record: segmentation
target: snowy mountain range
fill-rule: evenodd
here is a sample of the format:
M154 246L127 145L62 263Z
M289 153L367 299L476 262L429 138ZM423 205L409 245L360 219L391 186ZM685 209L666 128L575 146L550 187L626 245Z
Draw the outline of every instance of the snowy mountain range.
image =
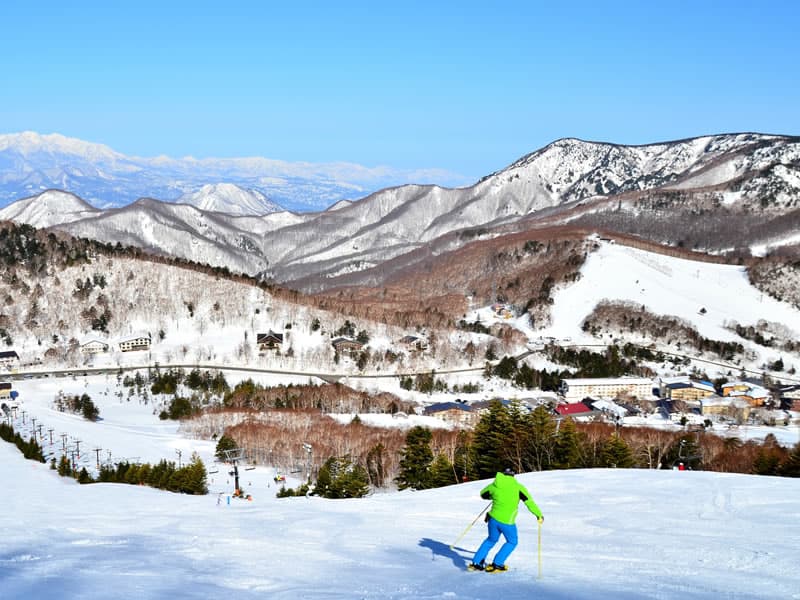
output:
M223 214L232 210L229 192L223 201L210 200L221 188L208 188L204 197L182 197L195 206L140 200L121 209L94 211L71 195L57 214L50 209L55 193L51 191L13 203L0 211L0 217L43 227L53 226L75 235L114 243L119 242L251 274L257 274L310 291L347 285L379 285L396 271L409 268L420 256L442 255L479 240L549 226L567 226L630 234L666 245L683 246L721 254L735 247L759 248L761 252L797 243L800 190L800 138L747 133L712 136L644 146L625 146L563 138L466 188L451 189L434 186L408 185L384 189L353 203L340 203L319 213L274 212L260 217ZM261 196L256 204L266 207Z
M192 205L204 211L220 212L238 216L253 215L261 215L284 210L282 207L270 201L263 193L253 189L245 189L230 183L206 184L198 191L185 194L175 202Z
M464 183L463 177L439 170L402 171L385 167L370 167L344 162L321 164L282 161L258 157L244 158L198 159L191 157L176 159L164 156L149 158L127 156L106 146L56 134L43 135L33 132L0 135L0 205L51 189L59 189L76 194L100 208L118 208L143 197L157 198L166 201L187 201L183 196L197 193L203 186L224 183L233 184L267 197L272 202L291 210L321 210L340 200L359 197L385 187L404 183L431 180L458 185Z

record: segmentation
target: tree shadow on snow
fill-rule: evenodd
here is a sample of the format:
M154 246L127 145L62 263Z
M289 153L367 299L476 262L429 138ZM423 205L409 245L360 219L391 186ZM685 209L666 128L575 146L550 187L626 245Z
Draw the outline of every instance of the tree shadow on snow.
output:
M432 560L435 560L437 555L452 560L454 566L462 570L466 570L467 564L471 560L472 552L463 548L455 547L452 550L449 545L429 538L424 538L419 541L419 546L430 549L433 555ZM467 553L466 557L460 553Z

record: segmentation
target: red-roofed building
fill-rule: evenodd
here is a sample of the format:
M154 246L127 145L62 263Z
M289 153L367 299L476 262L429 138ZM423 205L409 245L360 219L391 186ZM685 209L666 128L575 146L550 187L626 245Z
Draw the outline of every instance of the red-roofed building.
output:
M560 404L554 409L559 416L589 416L596 411L585 404L581 402L574 403Z

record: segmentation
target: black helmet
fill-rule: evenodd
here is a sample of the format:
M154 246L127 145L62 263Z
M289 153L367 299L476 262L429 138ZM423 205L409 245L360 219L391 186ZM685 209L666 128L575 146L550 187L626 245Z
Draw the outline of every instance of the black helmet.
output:
M503 474L510 476L514 476L515 474L514 468L508 467L504 469Z

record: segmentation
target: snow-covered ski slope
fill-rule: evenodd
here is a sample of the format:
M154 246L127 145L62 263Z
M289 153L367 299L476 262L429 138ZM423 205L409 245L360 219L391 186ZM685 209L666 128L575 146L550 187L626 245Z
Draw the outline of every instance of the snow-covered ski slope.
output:
M655 314L677 316L694 326L700 334L710 339L745 342L725 325L735 322L744 325L754 325L760 318L782 324L798 335L800 331L800 312L787 303L773 299L750 284L745 267L693 261L653 253L621 245L601 243L598 250L589 255L581 270L581 277L577 282L555 291L551 325L541 331L541 335L551 335L559 339L569 338L590 341L594 338L581 332L581 324L600 301L607 300L634 303ZM753 344L751 349L758 353L760 347Z
M606 470L550 472L518 476L535 496L546 516L542 538L542 579L537 579L537 521L528 513L519 515L520 545L510 559L511 572L502 574L467 573L464 568L486 531L482 520L450 551L449 546L485 505L478 495L483 481L423 492L386 493L359 500L332 501L315 498L276 499L258 491L254 501L217 502L217 496L190 497L139 487L108 484L81 486L55 476L46 466L24 461L13 446L0 443L0 474L5 490L0 520L4 538L0 555L0 585L5 599L40 598L85 599L238 597L283 599L314 598L510 600L547 599L787 599L800 597L800 574L796 569L800 544L800 480L694 472Z
M449 547L487 504L478 495L485 481L427 491L379 492L366 499L330 501L312 497L277 499L272 469L241 470L242 484L254 500L226 499L234 484L225 466L211 463L212 442L182 438L175 423L159 421L151 407L103 392L101 384L61 379L65 394L87 390L100 409L101 422L91 423L51 408L53 382L19 382L21 409L26 411L26 432L33 416L46 434L52 427L57 448L61 432L82 440L82 465L95 463L95 451L152 462L198 451L209 466L210 495L199 497L178 495L143 487L108 484L82 486L57 476L48 466L25 460L14 446L0 441L0 596L5 600L41 598L114 600L132 598L394 599L516 600L541 599L800 599L800 481L793 479L675 471L607 470L560 471L519 475L546 515L542 535L542 579L537 579L537 523L525 510L519 515L520 545L509 560L512 571L502 574L466 573L466 565L486 533L480 520L451 551Z

